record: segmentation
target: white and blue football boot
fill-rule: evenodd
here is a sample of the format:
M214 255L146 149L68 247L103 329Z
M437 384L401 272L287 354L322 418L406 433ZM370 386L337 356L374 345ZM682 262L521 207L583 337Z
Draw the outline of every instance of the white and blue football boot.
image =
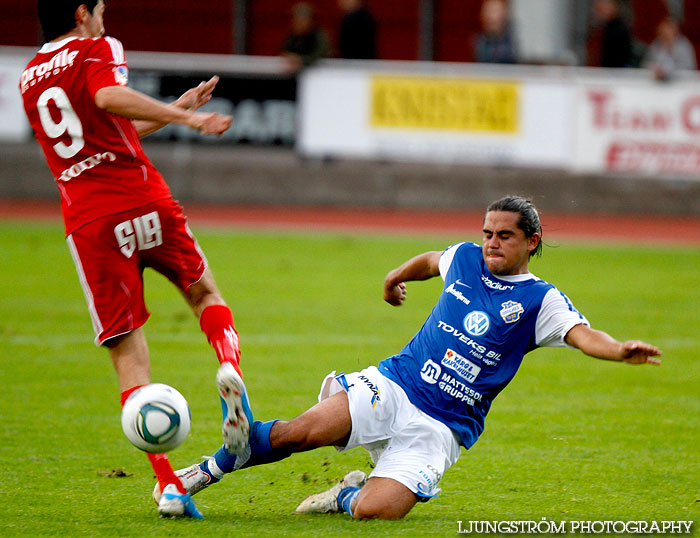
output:
M223 418L222 435L226 449L233 455L242 455L248 447L250 429L253 422L253 416L250 407L245 384L231 363L225 362L219 367L216 377L216 382L221 401Z
M175 484L168 484L160 497L158 503L158 511L162 517L188 517L196 519L204 519L201 513L197 508L191 498L190 494L183 494L179 492Z

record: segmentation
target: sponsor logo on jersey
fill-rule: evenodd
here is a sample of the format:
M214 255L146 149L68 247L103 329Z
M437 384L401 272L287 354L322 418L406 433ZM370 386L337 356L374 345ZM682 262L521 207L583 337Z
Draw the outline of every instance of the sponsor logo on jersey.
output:
M113 68L113 73L115 78L115 82L122 86L126 86L128 82L128 69L125 65L121 65Z
M491 289L499 291L504 291L513 290L515 287L511 285L504 285L499 282L495 282L487 276L482 274L481 277L482 282Z
M455 399L466 403L467 405L474 406L477 401L481 401L483 396L478 392L461 381L455 378L447 373L443 373L439 383L438 387L449 396Z
M46 62L30 67L23 72L20 80L21 90L23 94L27 89L43 79L58 74L73 65L75 58L79 52L75 51L69 52L67 48L52 57Z
M502 308L500 314L505 323L514 323L518 321L524 311L522 304L511 300L501 303Z
M358 378L366 385L373 394L371 401L372 408L375 409L376 405L380 400L380 392L376 385L371 382L366 376L360 375Z
M474 351L478 353L484 353L488 350L486 347L473 340L463 333L458 330L454 327L441 320L438 323L438 327L445 332L451 334L461 342L469 346Z
M430 359L428 359L424 364L420 374L422 379L429 384L436 384L440 376L442 370L440 365Z
M454 296L458 301L462 302L467 305L470 305L470 300L465 297L461 291L455 289L455 283L451 283L449 287L445 289L445 292Z
M448 349L445 354L441 362L442 365L454 371L468 382L473 382L481 371L481 367L477 365L450 349Z
M463 323L465 330L471 335L476 337L481 336L487 333L490 327L490 320L487 314L481 311L473 311L466 316Z
M56 181L62 181L66 182L73 178L77 177L82 174L86 170L91 169L106 160L111 161L116 161L116 156L113 152L97 153L63 171Z

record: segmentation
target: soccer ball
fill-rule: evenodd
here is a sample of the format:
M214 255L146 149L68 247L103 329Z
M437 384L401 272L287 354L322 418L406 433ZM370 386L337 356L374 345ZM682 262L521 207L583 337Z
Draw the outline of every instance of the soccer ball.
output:
M153 383L142 387L133 392L126 401L122 410L121 420L123 432L135 447L150 453L162 453L175 449L185 440L189 433L191 424L191 415L187 401L177 390L170 386L159 383Z

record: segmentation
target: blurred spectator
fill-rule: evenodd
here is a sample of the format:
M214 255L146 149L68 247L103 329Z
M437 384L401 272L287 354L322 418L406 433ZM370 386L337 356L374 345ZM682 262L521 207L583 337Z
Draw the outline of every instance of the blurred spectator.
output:
M695 70L697 66L695 52L691 43L685 36L681 34L678 21L672 17L667 17L659 23L657 30L657 36L648 49L643 59L643 67L652 69L657 80L668 80L677 70Z
M633 66L633 46L630 28L621 15L620 0L594 0L594 15L602 25L600 66L613 68L628 67Z
M287 60L290 71L295 72L304 67L311 65L314 61L328 56L329 50L329 42L326 32L315 23L313 7L307 3L297 3L292 8L292 15L290 32L286 39L283 49L283 55Z
M338 0L338 4L344 14L341 20L339 38L339 57L346 59L376 59L376 24L373 16L366 6L364 0Z
M474 49L474 54L476 62L512 64L517 62L517 54L507 2L503 0L485 0L481 9L481 16L482 30L477 36Z

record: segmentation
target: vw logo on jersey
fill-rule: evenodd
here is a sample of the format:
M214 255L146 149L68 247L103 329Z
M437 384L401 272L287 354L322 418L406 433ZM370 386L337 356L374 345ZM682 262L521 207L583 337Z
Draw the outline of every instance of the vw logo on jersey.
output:
M488 315L481 311L473 311L466 316L463 323L465 329L470 335L478 337L487 333L490 327L490 321Z

